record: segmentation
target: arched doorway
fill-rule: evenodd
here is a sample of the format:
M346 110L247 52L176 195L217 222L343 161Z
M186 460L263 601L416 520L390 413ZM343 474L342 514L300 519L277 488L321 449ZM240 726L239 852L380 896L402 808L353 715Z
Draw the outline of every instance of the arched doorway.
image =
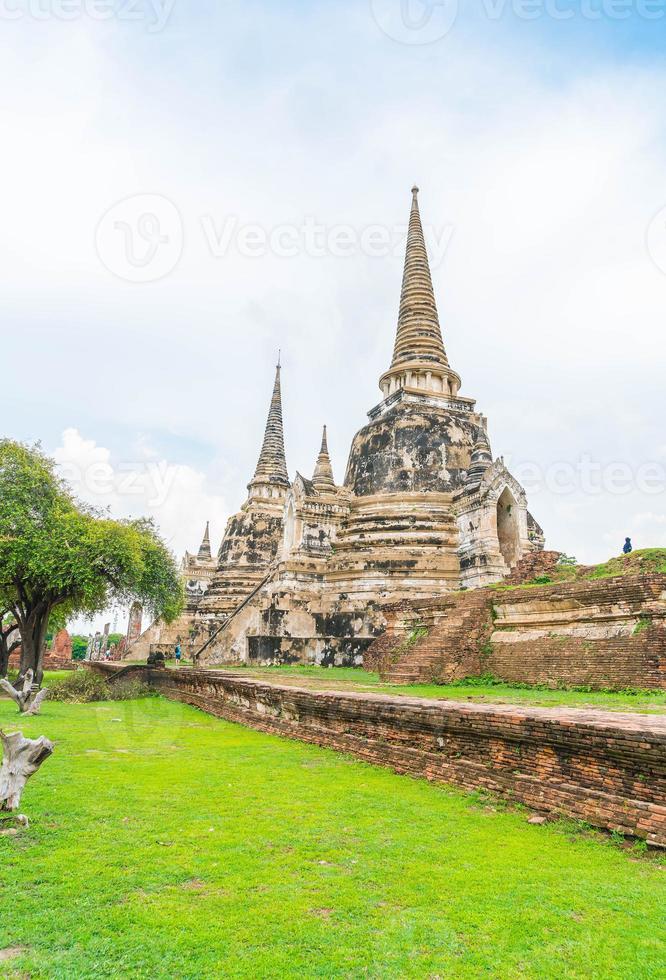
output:
M516 500L507 486L500 496L497 503L497 529L499 549L509 569L516 564L520 556L520 544L518 520L518 510Z

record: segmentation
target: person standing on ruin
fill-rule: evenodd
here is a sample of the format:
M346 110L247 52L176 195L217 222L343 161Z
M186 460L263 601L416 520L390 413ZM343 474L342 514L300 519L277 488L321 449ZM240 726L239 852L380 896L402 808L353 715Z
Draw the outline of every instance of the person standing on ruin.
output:
M623 553L626 555L630 554L633 550L631 539L627 536L623 549Z
M181 645L179 640L177 640L175 648L175 657L177 666L180 666L181 660Z

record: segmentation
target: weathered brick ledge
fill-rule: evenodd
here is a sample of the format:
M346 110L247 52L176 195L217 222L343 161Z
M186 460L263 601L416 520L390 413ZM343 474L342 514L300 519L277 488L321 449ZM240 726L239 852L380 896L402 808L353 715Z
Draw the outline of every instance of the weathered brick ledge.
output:
M321 692L258 681L223 672L191 669L165 670L97 664L93 668L108 675L141 676L165 697L187 703L219 717L266 732L299 739L352 754L368 762L472 790L487 790L540 811L584 820L595 826L640 837L657 846L666 847L666 717L568 709L529 708L341 692Z

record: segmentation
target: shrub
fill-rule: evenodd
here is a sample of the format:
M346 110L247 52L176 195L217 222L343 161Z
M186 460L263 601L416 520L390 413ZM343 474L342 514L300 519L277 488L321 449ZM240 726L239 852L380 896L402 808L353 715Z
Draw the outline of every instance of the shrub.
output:
M128 677L122 678L114 684L108 685L108 699L116 701L131 700L157 696L156 692L147 684L135 678Z
M109 700L109 686L103 677L86 670L77 670L65 678L52 684L49 690L49 698L56 701L80 703Z
M86 670L79 670L66 678L51 685L49 692L50 699L57 701L75 703L86 703L104 701L117 701L132 700L156 694L149 686L135 678L128 677L120 680L114 684L110 684L101 676Z
M652 623L652 618L647 615L641 615L633 630L633 635L638 635L647 630L651 627Z

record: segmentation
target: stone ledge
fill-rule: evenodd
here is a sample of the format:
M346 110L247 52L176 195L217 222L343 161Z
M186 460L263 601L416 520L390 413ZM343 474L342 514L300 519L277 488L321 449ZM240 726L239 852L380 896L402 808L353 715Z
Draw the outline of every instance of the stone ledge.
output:
M188 703L218 717L266 732L298 739L352 754L362 760L435 781L447 782L467 790L486 790L536 809L589 822L594 826L640 837L657 846L666 847L666 718L625 713L486 705L361 693L321 692L258 681L212 670L131 668L167 698ZM117 669L111 664L94 664L92 668L112 678Z

